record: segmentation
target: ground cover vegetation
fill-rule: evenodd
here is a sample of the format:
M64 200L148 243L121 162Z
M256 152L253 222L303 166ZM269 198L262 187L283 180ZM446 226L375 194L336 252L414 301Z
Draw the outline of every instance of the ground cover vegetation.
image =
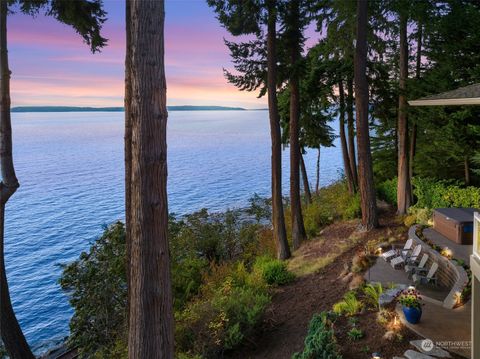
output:
M253 334L272 298L272 291L295 280L295 266L275 258L276 252L269 218L271 211L270 202L256 195L251 198L249 207L242 210L233 210L220 213L211 213L204 209L180 218L171 215L169 219L169 230L176 329L176 355L183 357L219 357L239 346ZM105 228L103 234L88 251L81 254L78 260L63 266L63 273L60 284L69 297L75 312L70 324L71 335L68 340L70 346L77 349L82 357L127 357L127 295L125 226L120 222ZM321 189L307 208L307 213L316 213L321 202L327 205L322 211L323 216L312 215L310 227L316 234L335 219L352 218L359 213L359 204L349 196L346 184L342 182ZM344 197L344 203L337 200Z

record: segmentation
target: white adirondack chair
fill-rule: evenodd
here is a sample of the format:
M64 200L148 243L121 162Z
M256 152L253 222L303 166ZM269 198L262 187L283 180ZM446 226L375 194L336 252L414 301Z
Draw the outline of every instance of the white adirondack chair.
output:
M392 259L398 255L397 250L393 249L390 250L386 252L381 255L384 260L388 262ZM410 251L413 244L413 239L408 239L403 249L402 248L402 253L406 251L406 252Z
M411 261L415 262L418 257L420 254L422 249L421 245L417 245L411 253L410 252L406 252L404 256L404 251L402 251L400 255L392 259L390 263L393 268L403 265L407 262L411 260Z
M434 262L431 267L426 276L419 273L417 273L413 274L412 278L415 284L417 284L422 283L427 284L431 282L435 285L437 284L437 280L436 273L438 269L438 263Z
M409 277L415 273L416 271L420 272L424 269L427 262L429 258L429 254L424 253L419 263L414 262L410 261L409 263L405 265L405 272L407 272L409 276Z

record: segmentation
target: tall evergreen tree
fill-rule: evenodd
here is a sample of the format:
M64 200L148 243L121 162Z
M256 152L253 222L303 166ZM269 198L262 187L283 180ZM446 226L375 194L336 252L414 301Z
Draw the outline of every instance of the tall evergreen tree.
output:
M278 109L277 90L276 86L278 81L277 74L277 36L276 32L277 12L277 7L276 0L267 0L267 81L270 127L272 150L271 160L272 180L272 220L274 232L274 236L277 244L277 257L281 259L285 259L291 256L287 240L283 204L282 187L281 136L280 119Z
M345 134L347 147L346 150L341 149L343 154L348 161L350 166L349 170L345 169L345 174L349 188L354 193L358 185L358 181L355 144L354 111L353 104L354 100L353 85L353 70L355 29L356 3L352 1L326 0L319 3L317 11L317 30L325 34L324 62L329 62L332 69L330 74L335 80L330 85L335 87L339 86L339 81L342 81L342 88L345 87L343 83L346 81L346 98L344 92L341 99L339 98L339 119L346 120L347 130ZM335 54L332 58L331 54ZM343 132L339 135L343 136Z
M281 158L282 154L280 120L278 111L277 92L277 86L280 82L277 67L278 58L277 51L277 23L279 4L280 0L267 0L263 1L249 0L207 0L208 4L214 8L222 25L234 36L243 35L255 35L255 39L244 43L226 42L231 54L238 75L225 70L226 79L241 90L252 91L260 89L259 97L267 94L268 100L271 142L272 222L275 242L277 249L277 258L286 259L291 256L287 238L283 205L282 186L282 165Z
M337 78L331 72L330 64L333 62L327 60L324 56L323 42L310 49L302 63L302 70L300 80L300 92L301 94L299 108L300 108L299 123L299 144L301 149L300 166L304 183L305 193L305 198L308 203L308 194L309 186L306 174L306 166L302 165L303 155L307 152L307 148L318 150L317 161L317 181L316 190L318 193L319 181L319 174L320 160L319 156L321 147L329 147L333 146L334 135L333 130L328 123L332 121L335 114L334 97L331 86L332 78ZM279 92L279 105L281 121L283 129L283 136L282 140L285 145L288 145L290 140L290 88L286 86Z
M344 170L347 181L348 189L350 194L354 194L355 190L355 184L353 176L352 171L350 156L347 145L347 140L345 130L345 94L344 90L343 81L339 81L338 92L339 90L339 132L341 144L342 154L344 165Z
M168 237L167 164L166 127L167 123L166 86L164 60L164 0L156 1L131 1L128 13L127 28L130 32L127 36L127 53L131 58L126 64L127 73L126 78L127 97L129 101L125 121L131 125L131 139L127 137L126 146L131 148L131 174L129 227L130 253L129 286L129 324L128 347L129 358L174 358L173 317L173 306Z
M415 78L409 86L409 94L413 99L436 93L451 90L480 81L479 55L480 51L480 4L466 0L446 0L439 3L426 0L416 4L411 16L415 22L422 25L421 69L421 79ZM437 108L412 108L410 119L418 129L415 144L415 164L414 171L416 176L425 176L442 179L455 178L470 183L477 181L476 175L472 177L470 169L471 160L476 144L477 133L475 124L476 109L472 107L441 107Z
M408 46L407 30L409 14L408 3L400 2L398 4L399 8L398 12L399 16L399 70L399 93L398 116L397 128L398 144L397 199L397 213L402 215L406 214L407 210L410 206L411 196L411 191L409 171L408 141L407 96L408 62L409 55Z
M300 84L301 52L304 39L302 31L305 25L302 23L301 4L301 0L292 0L287 4L284 19L285 28L284 35L290 66L288 83L290 95L289 136L290 160L290 198L292 234L292 244L294 249L299 248L300 244L307 238L303 220L302 208L300 192L300 145L299 141L300 119Z
M416 34L417 45L415 59L416 57L415 66L415 76L416 80L420 80L421 76L421 64L422 54L423 32L423 26L422 21L418 20L417 23L417 36ZM417 123L413 120L410 132L409 162L409 177L410 185L412 188L412 180L414 172L414 164L416 147L417 127ZM413 188L410 189L411 198L411 202L413 202Z
M125 186L125 241L126 247L125 262L127 285L127 308L129 308L130 298L130 275L131 267L130 263L131 257L131 246L132 242L131 238L132 216L132 120L131 103L132 97L131 80L131 48L127 46L125 56L125 85L124 102L125 116L124 139L124 155L125 177L124 176ZM131 0L126 0L125 3L126 44L130 44L131 40L130 18L131 6ZM129 321L127 317L127 328ZM129 312L127 309L127 316Z
M357 25L355 55L354 65L356 117L357 131L358 165L359 189L361 201L362 217L362 223L366 230L372 229L378 226L378 216L377 211L370 144L368 116L369 98L369 94L367 78L367 37L368 15L368 8L369 2L366 0L357 0Z
M353 76L347 78L347 92L346 103L347 119L348 141L348 149L350 165L355 191L358 187L358 180L357 159L355 145L355 131L354 122L355 122L353 105L354 101L353 88Z
M12 135L10 111L10 79L11 73L8 62L7 33L7 19L10 5L17 4L21 12L35 16L40 10L45 9L47 15L51 16L61 22L73 27L90 47L94 53L106 44L106 40L100 34L100 30L105 19L105 13L99 0L90 1L84 0L73 1L61 0L23 0L10 2L3 0L0 4L0 170L2 178L0 185L0 333L5 347L11 359L19 359L34 358L32 353L22 332L12 308L5 268L4 240L5 207L7 202L16 191L20 185L15 172L12 153Z
M309 183L307 171L304 159L304 154L302 150L300 150L300 156L299 154L300 160L300 168L304 191L305 201L308 206L312 203L312 196Z
M436 4L431 0L421 0L416 2L415 6L412 9L412 19L415 23L416 27L416 32L412 34L413 37L416 44L415 55L415 81L410 85L414 90L409 89L408 94L413 98L421 97L421 94L415 93L415 85L421 83L422 69L422 58L424 50L425 34L425 24L430 22L434 19L438 19L438 14L436 10ZM409 170L410 186L414 175L414 166L416 147L416 141L418 129L418 126L414 111L413 115L409 113L409 123L411 124L409 150ZM412 200L413 202L413 190L411 190Z

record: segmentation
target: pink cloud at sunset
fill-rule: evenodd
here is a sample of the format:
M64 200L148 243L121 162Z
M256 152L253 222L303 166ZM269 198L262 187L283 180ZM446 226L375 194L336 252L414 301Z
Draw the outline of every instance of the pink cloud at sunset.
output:
M107 106L122 106L124 89L123 81L125 48L124 36L124 3L119 1L105 1L105 7L108 13L108 19L104 25L103 34L108 40L108 45L99 53L91 54L88 47L71 28L41 14L34 18L18 13L10 15L8 37L9 44L10 66L12 70L12 106L34 105ZM229 55L222 39L228 35L220 26L212 13L204 1L166 1L166 69L168 92L168 104L173 105L191 104L237 106L252 108L261 108L266 106L266 99L257 99L255 93L243 93L227 82L223 76L222 67L231 68Z
M73 29L41 14L33 18L24 14L15 13L9 16L8 33L10 64L12 71L12 102L14 106L25 105L123 106L123 89L125 45L124 1L104 1L108 19L104 25L103 34L108 40L108 44L100 53L92 54L87 46ZM182 1L166 1L165 48L165 57L168 93L168 103L172 105L193 104L239 106L250 108L266 108L266 99L256 99L256 93L240 92L225 80L222 69L233 67L223 38L232 38L220 25L205 1L188 0Z

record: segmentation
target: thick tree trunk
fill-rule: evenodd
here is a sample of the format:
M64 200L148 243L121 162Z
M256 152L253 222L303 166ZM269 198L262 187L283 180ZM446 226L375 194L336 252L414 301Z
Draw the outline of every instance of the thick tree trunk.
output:
M414 175L414 162L416 150L417 131L417 124L415 121L412 125L410 140L409 159L409 176L411 191L410 189L411 199L411 203L413 203L413 188L412 179ZM423 26L419 21L418 25L417 42L416 67L416 78L420 80L421 74L421 59L422 53L423 31Z
M320 162L321 148L319 145L318 149L316 165L316 185L315 190L317 194L318 194L320 186Z
M299 77L296 65L300 57L300 48L298 44L300 39L292 43L292 47L290 50L290 61L294 69L291 74L289 82L290 90L290 126L289 130L290 142L290 191L291 209L292 231L292 244L294 249L298 249L301 243L306 239L306 234L304 226L301 206L299 168L300 164L299 128L300 102ZM292 19L298 20L299 16L299 0L292 0L289 5L292 12ZM290 24L294 29L299 31L299 25L295 24Z
M408 54L407 31L407 16L400 14L400 56L399 61L400 67L399 92L398 122L397 126L398 144L398 170L397 201L397 213L401 215L405 214L410 206L411 202L411 190L409 174L408 155L408 129L407 110L406 87L406 83L408 76Z
M307 204L311 204L312 200L312 199L308 178L308 176L303 155L301 150L300 152L300 166L303 183L305 199Z
M8 63L7 40L7 19L8 7L6 1L0 1L0 8L0 115L0 171L2 176L0 186L0 328L1 338L7 352L12 359L25 359L34 358L17 320L12 307L9 291L5 266L4 243L5 206L10 197L15 193L19 185L14 168L12 150L12 135L10 111L10 72Z
M344 170L347 182L349 193L353 195L355 191L355 186L353 180L351 169L351 165L348 152L346 136L345 131L345 100L343 83L341 80L339 83L339 100L340 104L339 113L339 128L342 154L344 165Z
M130 270L131 266L130 262L131 254L131 237L130 233L131 225L131 182L132 154L132 123L130 106L131 100L131 53L127 46L125 61L125 92L124 97L125 119L124 150L125 174L125 220L126 254L125 258L127 273L127 289L128 293L131 286L130 281ZM130 37L130 0L126 0L126 43L129 44L131 42ZM129 306L129 301L130 295L127 293L127 309ZM127 310L127 326L128 322L129 313Z
M417 127L416 123L412 123L412 128L410 132L410 139L409 160L409 177L410 185L412 185L412 180L414 173L413 174L414 168L414 160L416 149L417 128Z
M365 229L369 230L378 226L378 219L376 203L376 197L374 184L372 162L369 133L368 114L369 94L366 71L367 55L367 27L368 17L367 13L368 5L368 1L364 0L357 0L357 38L355 52L354 70L355 76L355 93L358 159L359 193L360 192L362 215L362 223Z
M130 359L146 359L161 358L170 359L174 357L173 318L173 310L168 237L167 164L166 126L167 122L166 95L166 86L164 64L164 0L150 1L132 0L130 6L130 42L127 47L131 56L130 71L131 89L129 110L131 114L132 138L131 146L132 154L131 181L131 248L129 328L128 346Z
M355 191L358 187L358 179L357 166L355 144L355 134L354 121L353 98L353 82L352 78L347 78L347 98L346 102L347 108L347 118L348 140L348 148L350 165Z
M465 185L468 186L471 184L470 169L469 162L469 158L470 157L466 156L464 158L464 167L465 181Z
M268 99L270 126L271 142L271 162L272 216L273 232L277 250L277 258L282 259L288 259L291 255L287 238L284 213L282 191L282 163L281 159L282 155L281 140L280 118L278 111L277 94L276 90L277 80L276 37L276 0L268 0L268 11L267 55L267 65L268 69L267 76Z
M421 76L421 60L422 52L423 32L423 27L421 23L419 21L418 25L417 40L417 44L416 65L416 77L418 80Z

